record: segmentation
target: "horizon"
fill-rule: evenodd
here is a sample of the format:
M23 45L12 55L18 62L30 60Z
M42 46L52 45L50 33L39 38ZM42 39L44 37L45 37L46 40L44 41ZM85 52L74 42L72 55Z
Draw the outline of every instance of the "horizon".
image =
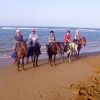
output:
M99 4L100 6L100 1L96 0L95 1L87 0L82 1L78 0L69 0L71 1L65 0L60 1L56 0L55 1L53 0L49 1L45 0L40 1L38 0L31 0L27 1L21 0L22 1L16 0L11 0L7 1L5 0L1 0L0 3L0 12L2 12L2 14L0 16L0 26L31 26L54 27L73 27L90 28L100 28L100 13Z
M5 26L7 25L1 26L0 24L0 27L9 27L7 28L11 27L15 27L18 28L23 27L21 28L25 27L26 29L26 27L37 28L45 28L43 27L48 28L71 28L78 29L76 28L83 29L100 29L100 27L97 28L93 27L77 27L71 26L73 27L65 26L35 26L29 25L17 26L15 25L11 26L13 25Z

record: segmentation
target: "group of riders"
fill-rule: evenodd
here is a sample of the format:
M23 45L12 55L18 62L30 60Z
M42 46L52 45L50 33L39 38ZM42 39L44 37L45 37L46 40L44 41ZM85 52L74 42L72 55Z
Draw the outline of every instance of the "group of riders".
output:
M41 46L38 40L39 38L38 34L37 34L35 29L32 29L31 33L29 35L29 39L28 46L34 46L35 45L39 47L39 54L41 54L40 47L41 49ZM20 43L25 41L23 38L23 37L19 29L16 30L15 41L15 46L14 46L13 50L15 53L18 47L19 48L20 47ZM70 31L67 31L64 37L64 45L66 48L69 44L69 43L73 42L71 40L71 36ZM56 43L56 38L54 32L55 31L50 31L50 34L48 38L48 46L52 43ZM82 37L80 37L80 32L77 28L76 30L74 40L75 43L78 44L78 40ZM16 52L15 54L13 57L14 58L16 58Z

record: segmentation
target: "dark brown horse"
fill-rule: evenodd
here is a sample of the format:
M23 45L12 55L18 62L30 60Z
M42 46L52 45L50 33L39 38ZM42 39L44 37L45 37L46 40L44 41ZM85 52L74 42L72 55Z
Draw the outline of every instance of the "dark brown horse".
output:
M27 65L29 61L29 57L31 57L33 64L34 67L38 66L38 59L40 52L40 48L39 43L35 43L34 46L32 43L32 45L27 47L27 51L26 55L27 59Z
M22 66L25 71L24 64L24 60L26 53L26 42L24 41L25 42L20 42L16 45L21 45L17 47L16 48L16 61L18 70L19 72L19 69L21 62L20 60L22 60Z
M60 56L61 63L63 61L64 57L64 42L56 42L57 50L57 54L61 55Z
M53 42L48 45L46 45L47 48L48 60L49 61L51 66L52 66L52 61L53 63L54 61L54 65L55 65L55 61L57 52L57 47L56 43ZM52 60L52 59L53 55L54 57L53 61Z
M78 41L78 49L77 47L78 53L78 58L79 56L80 51L82 47L82 46L86 46L86 38L85 37L81 37Z

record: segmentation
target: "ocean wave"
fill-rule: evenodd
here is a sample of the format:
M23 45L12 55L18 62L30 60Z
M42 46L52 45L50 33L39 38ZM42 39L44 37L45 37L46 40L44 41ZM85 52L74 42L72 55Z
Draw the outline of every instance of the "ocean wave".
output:
M47 46L43 45L42 44L41 49L46 49L46 47Z
M24 30L36 28L34 29L40 29L37 27L2 27L1 29L7 30L5 29L10 30L14 30L19 29L23 30L24 28Z
M7 55L2 55L1 57L0 55L0 59L7 58L11 58L11 56Z
M88 44L100 44L100 41L90 41L88 42L86 43Z
M96 32L100 31L100 30L96 29L90 29L86 28L88 29L79 29L80 31L87 32Z
M12 52L12 49L8 49L6 50L0 50L0 53Z
M3 30L8 29L6 30L10 29L9 30L17 29L14 27L3 27L0 29L5 29Z

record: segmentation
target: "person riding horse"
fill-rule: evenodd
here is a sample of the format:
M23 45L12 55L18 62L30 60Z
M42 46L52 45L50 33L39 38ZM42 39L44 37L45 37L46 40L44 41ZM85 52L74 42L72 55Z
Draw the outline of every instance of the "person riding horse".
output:
M23 36L21 34L20 30L17 29L16 32L15 39L14 43L15 41L15 46L13 47L13 51L12 58L14 58L15 59L14 62L16 62L16 54L17 49L21 46L21 42L25 41L23 40Z
M50 34L48 40L49 43L54 42L56 42L56 37L55 39L54 31L50 31Z
M71 41L71 38L70 31L67 31L64 37L64 51L67 51L68 46Z
M74 40L75 43L78 44L79 44L79 39L81 38L80 33L80 32L77 28L76 30Z
M47 46L55 45L56 39L54 33L54 31L50 31L50 36L49 34L48 41L49 45Z
M80 41L81 38L79 29L76 29L74 40L73 42L77 44L78 45L78 49L82 49L80 48L82 47Z
M39 38L37 33L36 35L36 30L34 29L32 29L32 31L29 36L29 40L32 42L32 46L38 46L39 48L39 54L41 54L40 47L41 49L40 43L39 45L38 39Z
M16 32L15 39L14 43L15 41L15 46L13 48L13 53L11 57L14 58L14 63L18 64L17 65L18 70L19 72L19 68L21 64L22 64L23 69L25 70L24 65L24 60L26 53L26 43L27 39L25 42L22 35L21 34L20 30L17 29ZM22 59L21 61L20 63L20 59ZM21 62L22 62L22 63L21 63Z
M51 64L52 62L52 56L54 56L54 64L55 66L55 62L57 51L56 39L54 33L54 31L50 31L50 34L48 38L48 44L46 44L48 57L48 61L50 61L50 65L53 65Z

